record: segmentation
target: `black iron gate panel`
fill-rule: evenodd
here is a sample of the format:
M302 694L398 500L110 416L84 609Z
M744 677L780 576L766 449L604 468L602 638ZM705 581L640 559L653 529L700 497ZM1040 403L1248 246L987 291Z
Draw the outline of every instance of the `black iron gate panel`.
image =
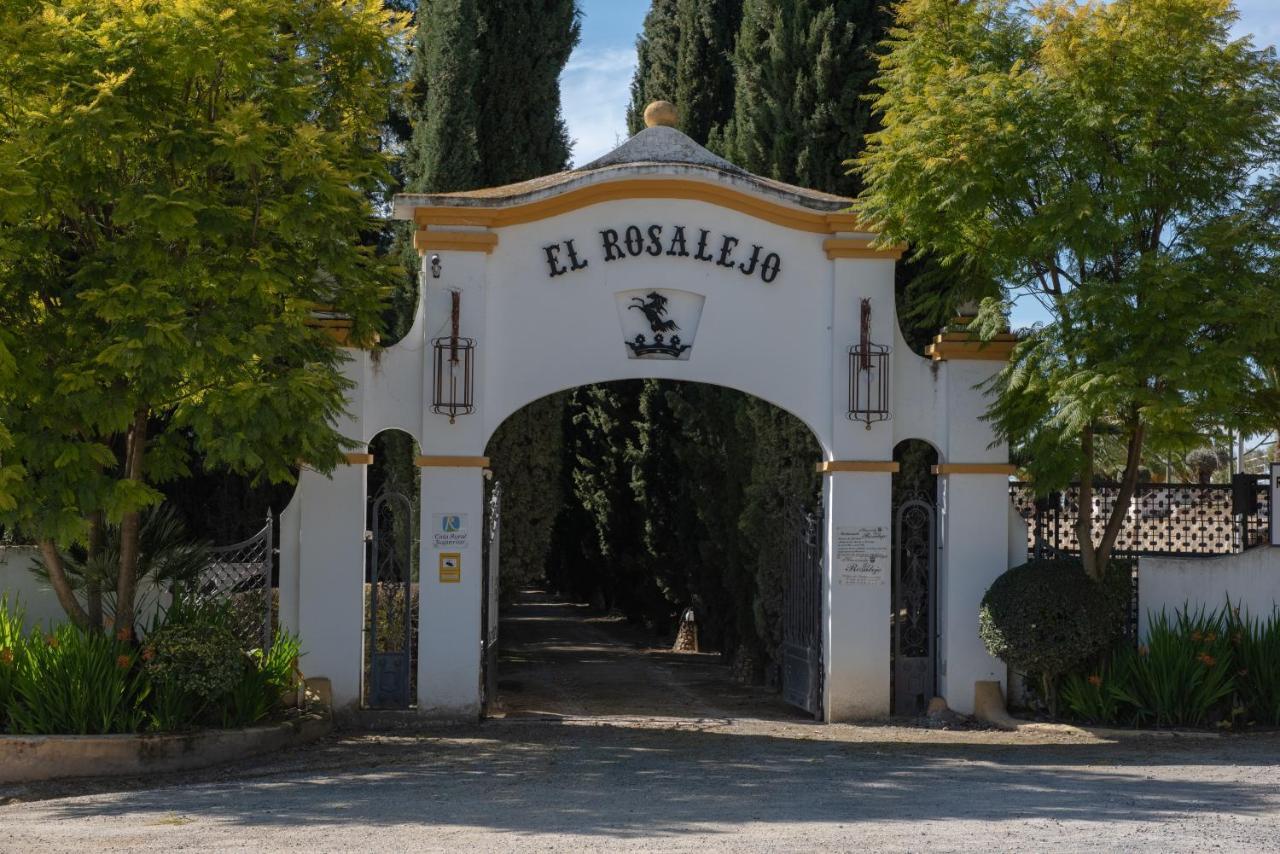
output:
M790 540L787 545L786 562L786 585L783 600L782 686L784 701L808 712L820 720L823 714L822 619L822 586L821 511L813 513L797 508L789 514Z
M499 572L500 561L501 483L495 483L491 492L488 504L484 539L482 609L482 645L481 674L482 712L487 715L496 707L497 693L499 635L499 595L500 591Z
M209 563L200 573L193 587L194 596L202 602L227 602L235 630L245 648L261 647L264 651L269 648L273 637L273 600L272 573L274 549L272 514L268 512L265 527L256 534L241 542L211 549Z
M928 500L917 498L902 502L896 511L894 524L892 630L893 636L893 711L899 715L915 716L926 713L929 702L936 693L936 663L937 618L936 614L937 566L936 508Z
M371 531L370 573L367 648L368 681L365 705L375 709L406 709L412 704L413 610L412 594L413 508L408 498L401 493L381 493L373 500L370 511Z

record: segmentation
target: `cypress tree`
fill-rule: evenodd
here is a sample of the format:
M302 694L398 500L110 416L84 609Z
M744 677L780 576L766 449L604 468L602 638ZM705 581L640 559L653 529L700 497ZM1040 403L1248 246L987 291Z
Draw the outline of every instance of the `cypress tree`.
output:
M733 116L724 132L722 148L728 158L752 172L810 188L853 196L859 189L856 179L846 174L845 161L860 151L872 121L869 104L863 100L876 73L871 50L885 32L891 18L886 0L745 0L741 28L734 48L735 99Z
M574 0L479 0L483 25L477 42L481 72L474 85L480 114L478 144L484 186L500 186L563 170L568 166L571 146L561 109L559 77L580 37L580 13Z
M576 0L419 0L418 29L411 65L408 112L414 129L403 160L406 188L412 192L452 192L516 182L565 169L571 149L561 110L559 77L581 34ZM537 401L513 415L496 430L487 447L495 475L502 484L504 542L501 573L506 590L543 575L554 525L546 510L561 504L564 394ZM403 240L407 272L415 283L419 262L405 230Z
M725 124L732 114L734 92L731 56L742 13L742 0L654 0L637 43L637 68L631 87L631 100L627 115L628 129L633 135L644 128L643 110L653 100L670 100L676 105L680 118L678 128L700 144L707 144L716 129Z
M678 49L677 10L678 0L654 0L645 18L643 29L636 42L637 56L637 67L631 83L631 101L627 111L628 132L633 135L644 129L643 112L648 103L657 100L674 100Z
M483 184L479 145L479 114L476 88L479 81L477 42L479 22L475 0L420 0L418 24L410 82L410 119L413 124L413 134L404 159L406 189L411 192L447 192L474 189Z

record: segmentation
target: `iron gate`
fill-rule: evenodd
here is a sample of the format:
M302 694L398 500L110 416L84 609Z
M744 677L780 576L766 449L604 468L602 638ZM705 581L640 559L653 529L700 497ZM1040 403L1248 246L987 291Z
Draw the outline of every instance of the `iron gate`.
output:
M246 649L260 646L264 650L269 649L273 635L273 590L272 586L273 544L273 519L269 510L265 526L256 534L241 542L211 549L209 563L199 574L193 587L194 597L203 602L229 602L233 627Z
M922 498L912 498L901 503L896 512L894 529L892 611L893 653L893 710L895 714L913 716L924 714L932 697L936 695L936 593L937 567L936 510L932 502Z
M486 715L496 708L497 700L498 657L499 641L499 573L501 506L501 483L495 483L490 495L487 511L487 523L485 527L483 567L481 690L482 702L482 713Z
M372 502L370 511L371 537L367 650L368 677L365 705L374 709L408 709L412 703L413 625L414 620L412 596L413 510L410 500L403 494L383 491Z
M782 686L784 701L821 719L823 712L822 656L822 557L820 535L821 510L815 514L796 507L789 515L791 533L786 555L786 585L783 600Z

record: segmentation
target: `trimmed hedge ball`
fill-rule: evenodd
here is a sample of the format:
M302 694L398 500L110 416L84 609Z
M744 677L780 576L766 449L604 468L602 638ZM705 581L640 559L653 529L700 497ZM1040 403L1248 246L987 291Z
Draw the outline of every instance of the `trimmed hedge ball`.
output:
M1087 576L1078 560L1037 560L1012 568L995 580L981 602L978 631L988 651L1021 672L1056 677L1082 665L1114 645L1123 630L1123 609L1127 601L1122 566L1114 564L1103 584Z

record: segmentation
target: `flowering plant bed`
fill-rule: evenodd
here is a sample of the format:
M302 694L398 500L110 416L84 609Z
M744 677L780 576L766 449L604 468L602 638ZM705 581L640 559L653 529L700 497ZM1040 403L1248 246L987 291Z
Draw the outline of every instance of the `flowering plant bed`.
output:
M1163 613L1151 616L1143 644L1122 643L1096 666L1067 676L1062 687L1063 700L1073 719L1097 724L1165 728L1176 727L1237 729L1248 726L1280 726L1280 612L1263 619L1243 615L1229 604L1217 611L1180 609L1172 619Z
M225 607L177 601L138 639L130 628L113 633L63 624L46 633L21 633L21 613L0 597L0 732L12 735L101 735L143 733L176 733L215 728L234 729L250 726L285 712L297 697L301 681L298 639L279 632L268 649L244 649L229 625L230 615Z

